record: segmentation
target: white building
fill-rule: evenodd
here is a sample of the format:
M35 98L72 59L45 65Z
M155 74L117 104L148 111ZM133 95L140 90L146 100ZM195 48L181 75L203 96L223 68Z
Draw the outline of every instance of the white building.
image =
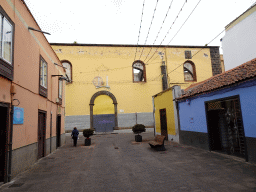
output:
M255 3L248 9L246 11L225 27L226 32L224 38L222 39L223 57L224 57L225 69L226 71L238 66L242 63L244 63L253 59L256 58L256 37L255 33L256 29L256 3Z

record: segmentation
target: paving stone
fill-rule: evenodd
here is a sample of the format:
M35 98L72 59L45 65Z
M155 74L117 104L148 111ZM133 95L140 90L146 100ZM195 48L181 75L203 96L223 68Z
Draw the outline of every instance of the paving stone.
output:
M66 145L57 149L56 151L48 156L41 159L29 170L19 175L10 183L5 184L0 187L0 191L34 191L38 192L53 191L104 191L108 192L119 191L143 192L168 191L191 191L195 192L222 191L230 191L234 192L239 191L255 191L256 175L256 165L240 161L231 157L187 146L169 142L165 142L167 150L163 152L152 150L148 144L149 140L154 138L154 131L148 131L142 134L143 141L138 144L134 144L135 137L133 133L128 133L118 129L118 134L109 134L95 135L91 137L92 141L92 146L83 146L84 141L84 137L80 136L77 147L73 147L70 134L66 134Z

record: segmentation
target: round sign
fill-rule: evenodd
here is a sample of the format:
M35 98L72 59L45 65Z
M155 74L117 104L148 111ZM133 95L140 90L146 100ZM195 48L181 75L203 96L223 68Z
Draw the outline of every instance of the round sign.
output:
M95 87L99 87L103 85L103 80L100 76L96 76L93 80L93 83Z

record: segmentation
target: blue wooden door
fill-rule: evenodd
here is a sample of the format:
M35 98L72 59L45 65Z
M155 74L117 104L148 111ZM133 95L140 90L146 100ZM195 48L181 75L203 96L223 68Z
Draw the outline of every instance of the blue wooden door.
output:
M115 115L113 114L102 114L98 115L94 115L93 118L93 127L95 128L95 132L112 132L115 126Z

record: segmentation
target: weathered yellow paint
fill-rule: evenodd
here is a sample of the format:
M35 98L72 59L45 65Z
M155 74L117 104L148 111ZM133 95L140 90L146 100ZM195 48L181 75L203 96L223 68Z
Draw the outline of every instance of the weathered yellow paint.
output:
M96 98L94 102L93 114L95 115L104 114L114 114L114 106L113 101L109 96L105 95L101 95L97 97Z
M155 118L156 132L160 134L161 132L160 113L160 109L166 109L167 128L168 135L174 135L176 134L175 129L175 124L173 100L172 90L170 89L166 91L158 94L158 95L154 97L155 111Z
M90 107L89 105L91 97L98 91L106 90L110 92L116 97L118 105L118 114L122 109L123 113L148 112L153 112L152 101L152 96L162 91L162 83L161 70L162 60L158 53L160 51L164 53L163 59L166 63L168 75L169 86L178 85L183 89L189 86L192 82L184 82L183 65L187 60L184 55L184 50L191 50L192 55L201 51L190 60L195 63L197 78L197 82L202 81L212 76L212 70L210 54L210 48L206 48L196 47L192 48L188 47L169 47L165 48L149 47L145 47L140 60L143 62L151 49L151 52L147 58L147 60L156 52L152 59L146 65L146 82L133 83L132 65L134 61L134 57L136 52L136 46L132 47L118 46L107 46L101 45L95 46L70 44L72 45L51 45L60 59L61 60L68 60L72 65L72 70L73 82L66 85L66 116L81 115L90 115ZM106 86L106 78L108 75L108 84L111 89L103 88L96 88L91 81L97 76L101 76ZM137 60L142 52L143 47L138 47L137 50Z

